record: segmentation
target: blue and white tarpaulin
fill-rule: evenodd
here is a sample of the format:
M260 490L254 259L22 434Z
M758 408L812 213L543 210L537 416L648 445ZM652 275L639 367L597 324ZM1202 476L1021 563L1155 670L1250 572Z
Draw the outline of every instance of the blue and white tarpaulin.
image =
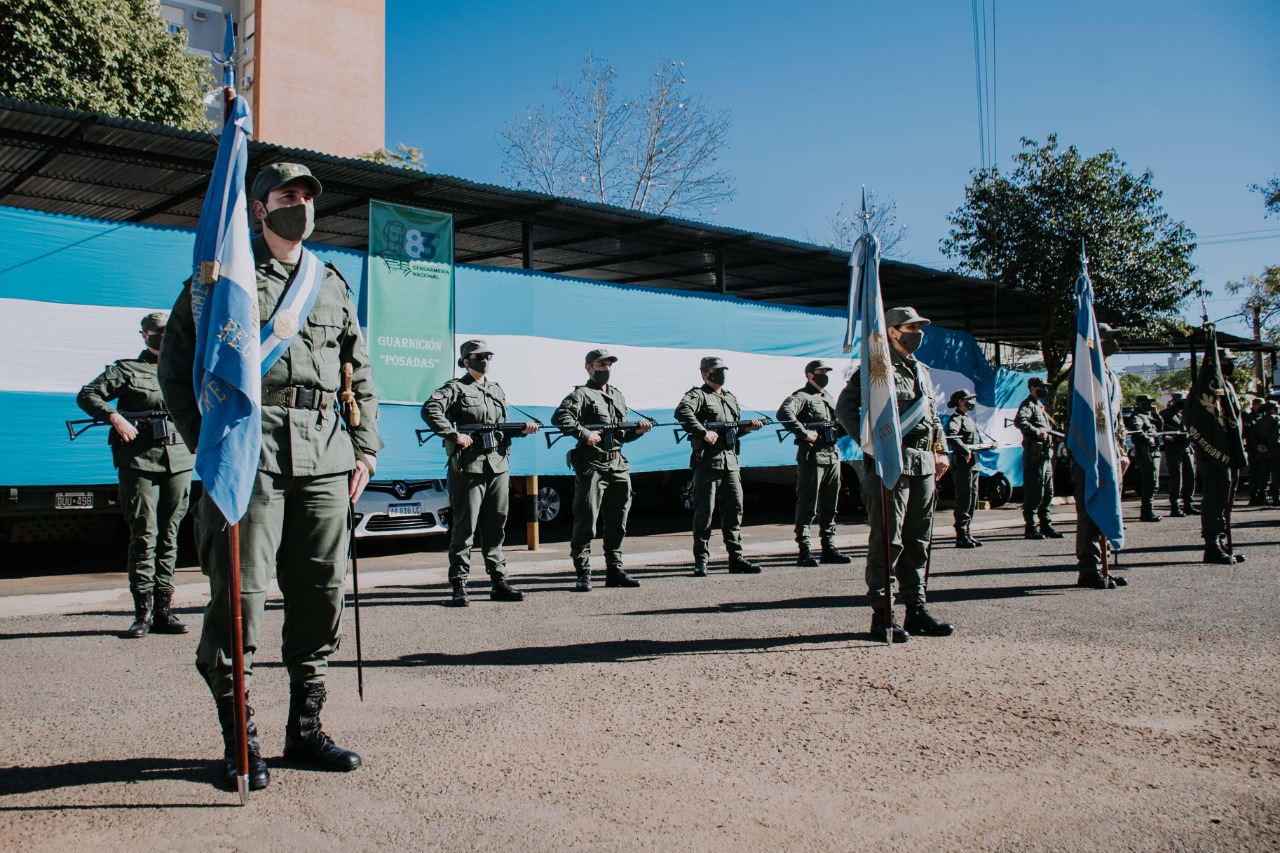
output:
M584 353L602 344L619 357L614 376L634 410L668 423L682 394L700 381L698 362L703 355L720 355L730 364L728 386L742 401L745 416L774 413L784 397L804 384L803 367L811 358L824 358L840 366L829 390L836 396L859 362L841 354L846 313L644 287L615 285L520 270L459 266L457 270L457 340L484 337L498 354L491 370L511 401L549 424L550 414L571 388L585 380ZM0 485L92 485L116 481L105 439L91 432L70 443L62 420L81 417L74 395L113 360L137 356L137 324L147 312L170 309L190 271L193 230L93 220L0 207L0 310L9 322L0 346L0 405L6 413L7 454L0 459ZM1021 484L1017 430L1003 427L1025 393L1026 374L991 369L971 334L929 326L917 355L931 366L939 412L952 391L966 386L978 393L977 423L1009 449L979 454L984 472L1003 471L1015 485ZM387 446L379 455L379 479L443 477L444 452L437 440L419 449L414 430L423 427L418 406L382 405L379 426ZM682 470L688 467L689 451L666 427L625 446L634 471ZM548 451L541 435L514 441L513 473L566 474L567 438ZM793 466L795 446L768 429L744 436L744 466ZM313 244L319 259L336 265L361 299L364 253ZM845 439L845 458L860 458L860 451Z
M1085 269L1076 283L1077 331L1074 353L1070 429L1066 444L1073 459L1083 468L1085 477L1085 507L1088 514L1116 551L1124 547L1124 530L1121 512L1121 490L1118 445L1114 429L1122 400L1119 385L1104 365L1100 336L1093 307L1093 290Z

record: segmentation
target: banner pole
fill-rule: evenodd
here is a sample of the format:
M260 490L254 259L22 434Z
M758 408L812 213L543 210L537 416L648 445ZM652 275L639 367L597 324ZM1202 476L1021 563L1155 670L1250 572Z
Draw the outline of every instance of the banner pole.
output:
M892 646L893 638L892 626L893 622L893 581L894 577L891 556L891 537L889 503L893 492L882 484L882 508L881 517L885 572L885 644Z
M237 788L241 805L247 804L249 796L248 773L247 715L245 689L243 619L241 593L240 541L238 523L231 523L228 528L229 564L229 579L228 590L231 620L231 633L233 680L233 717L236 730Z

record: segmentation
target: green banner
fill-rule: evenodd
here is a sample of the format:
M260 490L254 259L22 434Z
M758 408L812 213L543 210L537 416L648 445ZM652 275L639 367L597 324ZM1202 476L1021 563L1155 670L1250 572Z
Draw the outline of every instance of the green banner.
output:
M419 404L454 375L454 290L453 223L452 215L371 200L369 216L368 346L380 402Z

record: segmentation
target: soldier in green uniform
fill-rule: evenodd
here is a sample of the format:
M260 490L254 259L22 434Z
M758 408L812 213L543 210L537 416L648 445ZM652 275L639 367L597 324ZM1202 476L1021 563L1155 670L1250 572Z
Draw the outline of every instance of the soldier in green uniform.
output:
M165 404L157 378L157 363L168 315L158 312L145 315L140 325L145 348L136 358L118 360L80 391L76 402L89 416L112 423L108 440L119 479L121 504L130 533L128 553L129 584L135 607L135 620L126 635L135 639L149 633L183 634L190 629L171 612L179 526L188 509L193 458L165 413ZM120 413L154 413L136 425Z
M278 308L293 289L316 286L298 274L303 265L303 242L314 225L314 200L323 189L305 166L280 162L262 169L251 187L251 216L264 227L253 243L260 320L288 345L262 378L262 445L248 510L239 523L245 674L246 687L250 684L268 586L273 573L285 601L281 657L291 684L284 753L286 760L346 772L361 766L360 755L337 746L321 727L328 659L340 646L350 508L369 481L382 443L377 427L378 407L371 367L348 286L334 266L320 267L315 302L306 316ZM224 736L226 783L234 788L236 773L230 609L228 605L229 540L226 521L217 506L205 497L196 509L197 548L202 569L209 578L211 595L197 652L197 667L215 698ZM160 356L159 376L165 399L187 447L195 449L200 436L202 412L192 380L195 336L190 280L174 306ZM248 720L251 789L266 787L270 776L260 751L255 722ZM345 363L351 365L358 421L348 413L346 431L335 408Z
M622 445L652 430L652 422L640 418L637 428L602 430L588 427L626 422L628 409L622 391L612 384L612 368L618 359L601 347L587 353L584 364L589 379L566 396L554 413L552 420L557 427L577 438L577 446L569 453L569 461L575 473L574 520L570 551L577 578L576 591L590 591L592 587L590 563L592 540L595 536L597 519L601 521L606 567L606 587L637 587L641 584L624 571L622 548L632 496L629 464L622 452Z
M738 438L741 434L762 428L763 422L757 418L735 429L709 430L706 423L740 422L741 407L735 396L724 388L728 366L719 356L701 358L700 367L703 385L690 388L675 409L675 418L690 435L694 511L693 526L694 577L707 576L713 511L719 494L723 537L729 559L728 571L732 573L760 573L760 567L744 558L740 531L743 509L743 490L738 458Z
M1265 413L1256 419L1252 432L1252 439L1260 459L1264 460L1268 468L1269 480L1269 491L1267 505L1275 506L1280 503L1280 418L1277 414L1277 402L1271 401L1266 403ZM1261 494L1261 486L1257 490Z
M1239 470L1218 463L1207 456L1198 443L1194 448L1196 464L1201 476L1202 492L1202 505L1201 526L1205 549L1202 562L1228 565L1244 561L1246 556L1227 547L1227 528L1229 521L1229 508L1234 505L1239 479ZM1241 410L1238 396L1229 378L1234 370L1235 354L1227 349L1219 349L1219 356L1222 375L1226 381L1223 389L1227 411L1234 413L1235 429L1241 429Z
M1076 521L1077 586L1098 589L1108 589L1127 585L1127 579L1112 572L1104 576L1101 570L1103 554L1100 529L1087 512L1085 472L1083 466L1073 458L1072 467ZM1122 409L1123 395L1119 377L1109 366L1109 357L1118 351L1119 333L1108 324L1099 323L1098 328L1101 345L1104 387L1109 396L1115 420L1112 425L1117 446L1118 476L1122 482L1129 463L1124 447Z
M911 633L945 637L954 631L953 625L937 620L927 611L922 575L932 534L935 483L949 468L944 432L938 417L929 367L912 356L923 340L923 327L931 322L909 307L896 307L884 312L889 342L890 365L872 365L873 376L884 370L894 384L902 429L903 470L890 495L889 531L882 528L884 488L871 459L865 459L862 493L870 524L868 551L865 575L873 617L870 633L880 640L891 630L894 642L907 642ZM848 435L859 437L862 399L860 376L856 371L837 400L837 417ZM906 605L906 620L900 626L895 618L886 625L884 597L892 595L891 570L898 580L900 598ZM890 541L890 567L885 565L884 539Z
M953 393L947 403L954 411L946 426L945 432L950 448L951 469L955 490L954 521L957 548L968 549L980 547L984 544L970 534L970 525L978 499L979 472L976 452L971 449L980 443L980 436L976 422L971 414L975 405L976 395L964 388Z
M1050 515L1054 491L1052 456L1054 422L1043 404L1047 397L1047 386L1038 376L1028 379L1029 396L1020 404L1013 423L1023 435L1023 513L1025 524L1024 536L1028 539L1063 538L1062 534L1053 528Z
M797 566L816 567L819 561L813 556L810 545L809 527L816 518L819 525L822 563L847 564L853 561L837 549L835 543L837 507L841 482L841 454L836 442L841 431L835 419L835 402L826 390L832 366L823 360L812 360L805 367L806 384L786 398L777 411L777 421L795 436L797 452L795 536L798 547Z
M1200 510L1193 502L1195 483L1195 470L1189 435L1184 428L1185 396L1182 392L1173 392L1170 403L1161 414L1167 433L1164 440L1164 453L1168 470L1168 491L1171 509L1170 517L1184 517L1188 515L1200 515Z
M1155 513L1153 506L1154 497L1158 489L1160 456L1159 434L1164 427L1160 417L1154 410L1152 398L1147 395L1138 395L1135 401L1135 408L1127 420L1126 427L1134 452L1132 461L1136 466L1140 479L1141 522L1158 522L1163 519Z
M465 375L448 381L423 404L421 417L443 441L448 455L447 482L450 496L451 536L449 555L449 579L452 586L452 605L469 606L468 583L472 545L477 531L481 537L486 570L492 580L490 598L495 601L516 602L523 600L523 593L512 588L506 580L506 563L502 551L509 508L509 457L512 439L502 432L493 432L491 443L457 430L458 425L507 423L507 407L504 389L487 376L494 354L484 340L469 340L461 345L458 366L466 369ZM525 422L523 435L538 432L538 423Z
M1265 413L1265 402L1260 398L1253 398L1249 411L1242 415L1242 435L1245 445L1249 471L1250 506L1261 506L1265 504L1266 487L1269 477L1269 469L1267 460L1259 451L1259 444L1254 437L1254 428Z

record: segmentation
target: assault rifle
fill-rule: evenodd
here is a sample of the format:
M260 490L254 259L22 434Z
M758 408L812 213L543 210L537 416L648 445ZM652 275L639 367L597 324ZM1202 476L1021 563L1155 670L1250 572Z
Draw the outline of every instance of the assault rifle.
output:
M1065 434L1060 431L1052 429L1048 430L1049 435L1056 437L1065 439ZM1004 420L1004 425L1006 428L1015 425L1015 419L1006 417Z
M780 444L789 436L795 437L796 446L815 446L830 447L836 445L838 439L837 430L837 425L835 421L802 422L801 426L807 431L818 432L818 438L813 442L808 442L792 434L790 430L784 427L780 428L776 431Z
M958 437L950 436L945 436L946 440L953 443L965 452L970 454L980 451L996 449L999 445L993 440L979 444L970 445L960 441Z
M708 431L717 433L726 446L736 446L738 439L738 430L751 427L754 421L760 421L763 427L775 423L772 417L766 416L762 418L747 419L725 422L704 422L703 425ZM677 444L693 435L678 426L674 431Z
M455 431L472 437L474 444L484 451L489 451L497 448L501 435L510 438L523 436L528 422L502 422L496 423L455 425ZM415 429L420 447L432 439L440 436L431 429Z
M620 433L628 430L639 429L640 421L625 421L608 424L581 424L580 426L589 431L601 433L601 439L596 448L606 452L610 452L619 448L622 443ZM560 429L559 434L554 435L549 431L545 436L548 448L565 438L576 437L576 433L570 430ZM650 421L653 428L671 426L675 423L659 423Z
M178 435L166 410L147 410L145 411L123 411L117 412L138 429L140 437L167 444L177 444ZM65 421L69 435L69 440L74 440L88 430L100 426L112 426L111 421L96 418Z

